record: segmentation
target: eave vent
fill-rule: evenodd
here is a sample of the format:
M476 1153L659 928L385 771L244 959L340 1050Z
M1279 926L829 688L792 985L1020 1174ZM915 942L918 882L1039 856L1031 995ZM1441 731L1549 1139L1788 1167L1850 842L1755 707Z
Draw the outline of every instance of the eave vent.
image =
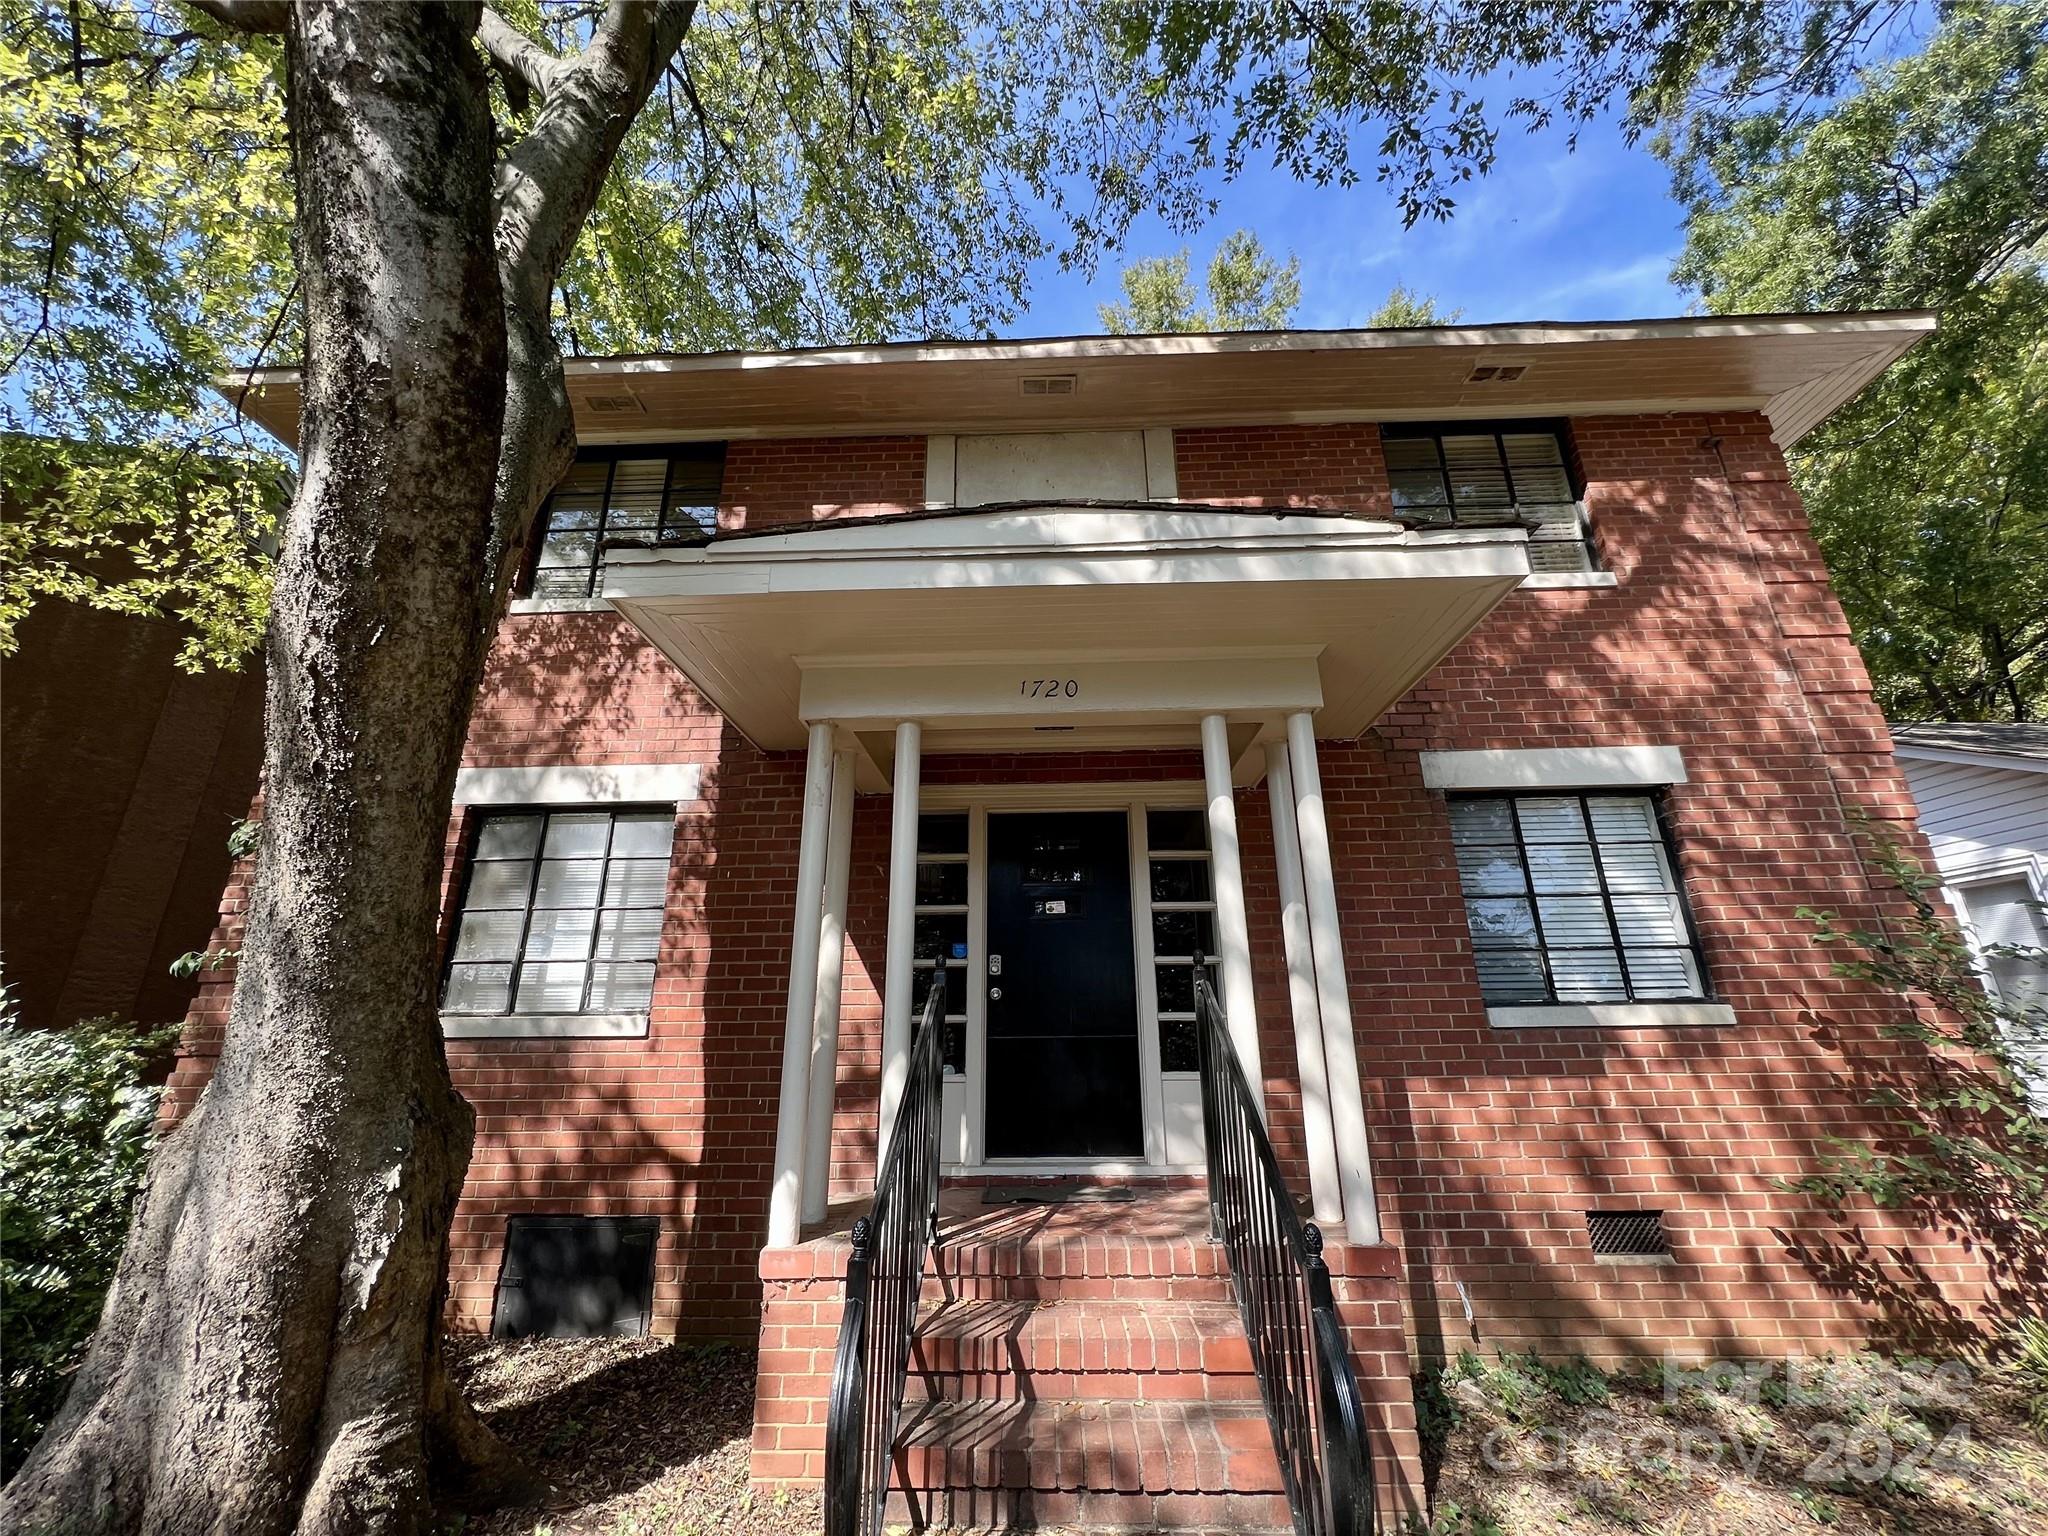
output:
M611 394L593 394L582 397L582 405L593 414L644 414L646 408L636 396L628 392Z
M1527 371L1527 365L1479 365L1472 370L1465 382L1469 384L1498 383L1512 383L1520 380Z
M1663 1223L1663 1211L1587 1211L1585 1219L1593 1253L1596 1258L1620 1260L1659 1260L1671 1258L1671 1251Z
M1076 393L1077 377L1072 374L1025 376L1020 381L1021 393L1025 396L1071 396Z

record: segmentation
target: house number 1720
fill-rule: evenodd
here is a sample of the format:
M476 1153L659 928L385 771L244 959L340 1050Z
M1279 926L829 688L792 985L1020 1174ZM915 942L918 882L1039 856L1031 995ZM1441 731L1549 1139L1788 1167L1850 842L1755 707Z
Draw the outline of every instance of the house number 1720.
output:
M1078 696L1079 689L1078 680L1073 678L1032 678L1020 680L1020 695L1029 698L1073 698Z

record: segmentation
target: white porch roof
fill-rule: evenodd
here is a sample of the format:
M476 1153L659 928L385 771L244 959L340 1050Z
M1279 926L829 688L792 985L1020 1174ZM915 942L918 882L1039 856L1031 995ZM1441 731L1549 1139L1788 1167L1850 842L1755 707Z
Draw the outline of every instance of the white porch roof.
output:
M727 538L688 548L614 548L607 553L606 594L752 742L765 749L799 749L812 721L840 723L865 745L874 777L888 774L889 733L896 719L921 720L927 753L1193 745L1202 713L1228 715L1234 756L1248 781L1260 772L1253 742L1276 735L1285 712L1317 709L1320 736L1353 738L1405 692L1529 573L1521 528L1407 529L1397 522L1313 513L1068 505L994 508L868 519Z

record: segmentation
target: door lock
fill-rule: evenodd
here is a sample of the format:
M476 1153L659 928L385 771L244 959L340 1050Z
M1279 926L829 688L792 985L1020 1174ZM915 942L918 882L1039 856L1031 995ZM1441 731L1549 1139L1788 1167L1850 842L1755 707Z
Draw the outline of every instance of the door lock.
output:
M987 972L990 977L998 977L1002 975L1002 957L998 954L991 954L988 958Z

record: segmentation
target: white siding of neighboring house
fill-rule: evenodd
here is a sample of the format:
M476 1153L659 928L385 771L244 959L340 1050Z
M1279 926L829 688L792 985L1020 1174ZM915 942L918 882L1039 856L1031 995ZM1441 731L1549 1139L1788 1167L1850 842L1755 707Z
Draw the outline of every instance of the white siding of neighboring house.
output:
M1952 903L1973 943L2048 943L2048 911L2034 904L2048 901L2048 773L1917 758L1901 754L1900 760L1920 808L1920 820ZM2048 1005L2048 973L2009 956L1987 962L1994 989L2014 1007L2040 1009ZM2048 1114L2048 1021L2013 1042L2017 1056L2032 1068L2036 1107Z

